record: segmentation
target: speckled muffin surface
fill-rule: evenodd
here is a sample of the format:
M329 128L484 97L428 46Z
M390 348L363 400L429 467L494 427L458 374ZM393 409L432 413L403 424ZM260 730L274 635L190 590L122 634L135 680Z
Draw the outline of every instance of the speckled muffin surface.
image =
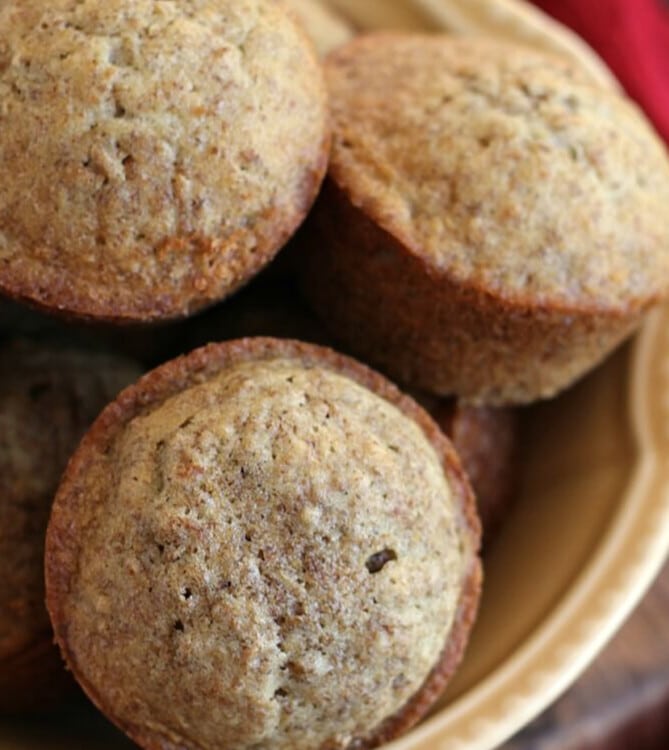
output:
M54 672L50 662L57 663L56 651L44 646L52 641L51 629L44 603L43 555L45 534L53 497L68 459L79 439L103 407L126 385L138 376L139 371L132 363L114 356L63 350L22 343L2 346L0 372L0 568L3 572L3 585L0 600L0 683L6 686L0 699L0 711L40 694L44 673ZM21 684L21 673L27 669L34 675L34 684Z
M102 3L91 0L10 0L0 6L0 163L4 177L0 190L0 287L6 294L73 315L118 320L147 320L184 315L228 295L267 263L300 223L316 193L325 167L328 144L325 93L320 69L305 35L273 0L169 0L112 0Z
M333 102L334 138L329 183L316 216L312 267L305 291L329 312L349 344L358 336L358 350L399 379L434 392L496 402L529 400L554 393L601 357L637 324L642 311L665 294L669 283L669 226L665 208L669 200L669 164L664 147L636 107L616 94L598 87L570 63L523 48L485 39L382 33L358 38L329 56L326 69ZM476 342L488 339L489 352L482 358ZM476 382L497 370L497 383ZM532 367L532 361L551 363L547 368Z
M419 719L459 660L478 596L478 530L465 480L446 440L423 411L380 377L327 349L257 338L208 347L159 368L123 394L101 417L83 442L59 491L47 540L48 604L59 642L74 673L94 701L140 745L151 748L339 748L374 745ZM108 551L103 561L97 551L102 543Z

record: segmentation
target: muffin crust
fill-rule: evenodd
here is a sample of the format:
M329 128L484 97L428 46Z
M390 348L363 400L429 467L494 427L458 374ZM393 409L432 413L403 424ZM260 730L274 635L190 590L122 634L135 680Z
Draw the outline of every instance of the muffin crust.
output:
M0 7L0 162L5 178L0 186L0 288L10 295L71 315L119 320L144 320L181 316L228 295L267 263L300 223L313 199L325 168L328 144L325 94L321 72L308 41L290 18L272 0L208 0L156 2L149 0L53 0L11 0Z
M60 490L50 528L47 555L48 603L59 641L76 676L93 699L141 745L154 748L213 748L228 744L258 748L363 747L384 740L418 718L459 659L478 595L477 530L468 490L448 444L421 409L386 384L383 395L367 389L384 381L355 363L319 348L266 339L207 347L153 372L110 407L85 439ZM96 552L103 542L109 551L104 561Z

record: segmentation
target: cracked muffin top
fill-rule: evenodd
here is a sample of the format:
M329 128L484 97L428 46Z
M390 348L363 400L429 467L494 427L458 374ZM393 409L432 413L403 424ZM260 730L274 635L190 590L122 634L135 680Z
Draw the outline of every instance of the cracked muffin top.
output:
M110 355L63 350L23 343L2 346L0 374L0 569L3 573L3 588L0 600L0 671L3 662L27 650L42 640L51 641L51 630L44 602L43 558L45 534L52 502L62 473L72 452L83 434L103 407L116 396L119 390L139 375L139 369L127 360Z
M73 459L56 501L47 542L48 603L59 643L74 673L94 701L139 744L153 748L343 748L355 741L361 747L385 737L394 717L399 727L418 719L459 659L478 595L477 528L465 479L448 443L424 412L378 375L332 351L288 341L249 339L207 347L157 369L124 393L98 420Z
M121 321L179 317L226 296L267 263L300 223L313 200L325 168L328 145L325 86L311 46L293 20L271 0L9 0L0 4L0 251L0 291L65 314Z
M351 201L436 273L511 302L613 310L628 302L657 298L669 284L669 223L665 209L669 203L669 163L665 148L633 103L591 83L585 72L565 61L494 40L384 32L360 37L330 55L325 68L332 99L334 136L330 175Z

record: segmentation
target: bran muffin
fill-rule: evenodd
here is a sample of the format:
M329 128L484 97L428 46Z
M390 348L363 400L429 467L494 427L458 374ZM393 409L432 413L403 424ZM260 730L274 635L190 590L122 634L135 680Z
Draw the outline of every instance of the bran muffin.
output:
M434 419L452 442L473 489L483 532L483 550L487 548L495 537L512 503L517 486L518 419L516 410L509 408L476 407L453 399L444 399L429 410Z
M69 666L92 700L142 747L162 749L368 747L393 737L423 715L460 659L479 596L478 527L471 492L451 445L424 411L382 377L331 350L292 341L247 339L203 348L158 368L121 394L96 421L72 459L58 493L48 530L46 556L47 602L57 638Z
M280 0L284 7L294 14L297 20L303 27L314 43L320 55L324 55L351 39L354 35L354 30L347 22L322 0Z
M453 394L477 403L521 403L554 395L596 364L637 326L648 309L666 295L669 278L669 161L664 147L635 106L614 93L594 85L577 67L536 52L487 39L384 33L356 38L329 56L326 67L334 121L333 153L326 186L302 238L300 264L304 293L329 326L353 351L407 385L441 395Z
M2 346L0 372L0 568L3 573L3 588L0 606L0 712L25 708L40 709L51 694L56 694L64 681L62 662L52 643L52 633L44 602L43 563L44 538L53 497L68 459L79 439L102 408L126 385L138 376L140 370L126 360L111 356L55 349L23 343Z
M329 143L326 94L320 66L301 28L272 0L105 0L8 0L0 5L0 164L4 176L0 188L0 292L66 315L117 321L146 321L183 316L225 297L265 266L302 221L319 187L326 164Z

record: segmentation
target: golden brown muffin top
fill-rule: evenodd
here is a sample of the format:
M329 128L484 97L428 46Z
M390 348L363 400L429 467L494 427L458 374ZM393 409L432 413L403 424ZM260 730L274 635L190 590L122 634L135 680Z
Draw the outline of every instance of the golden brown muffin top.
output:
M326 104L322 74L307 39L288 16L271 0L9 0L0 4L0 160L3 176L0 186L0 287L10 294L78 315L116 319L148 319L181 315L227 295L267 262L301 221L316 191L325 163L327 145Z
M664 147L633 103L590 83L586 75L570 63L519 47L484 39L386 33L360 37L328 57L326 72L332 96L335 136L330 174L351 200L436 272L513 302L613 310L663 294L669 281L669 164Z
M280 0L283 6L295 14L298 21L304 28L314 43L319 53L324 55L352 38L354 34L353 28L340 16L335 11L320 0Z
M18 654L41 638L48 638L50 627L44 603L43 560L45 534L52 501L64 468L79 439L103 407L126 385L138 376L139 370L127 361L110 355L58 350L22 344L2 347L0 359L0 568L4 579L0 599L0 662Z
M104 426L95 426L60 495L49 541L50 609L74 671L98 704L142 745L166 748L345 748L352 737L366 736L419 691L444 649L473 560L472 529L463 526L462 489L449 486L440 457L421 427L395 406L343 374L292 356L233 363L218 372L203 373L183 390L145 408L107 440ZM125 418L123 404L101 417L102 424ZM147 394L154 385L146 378Z

